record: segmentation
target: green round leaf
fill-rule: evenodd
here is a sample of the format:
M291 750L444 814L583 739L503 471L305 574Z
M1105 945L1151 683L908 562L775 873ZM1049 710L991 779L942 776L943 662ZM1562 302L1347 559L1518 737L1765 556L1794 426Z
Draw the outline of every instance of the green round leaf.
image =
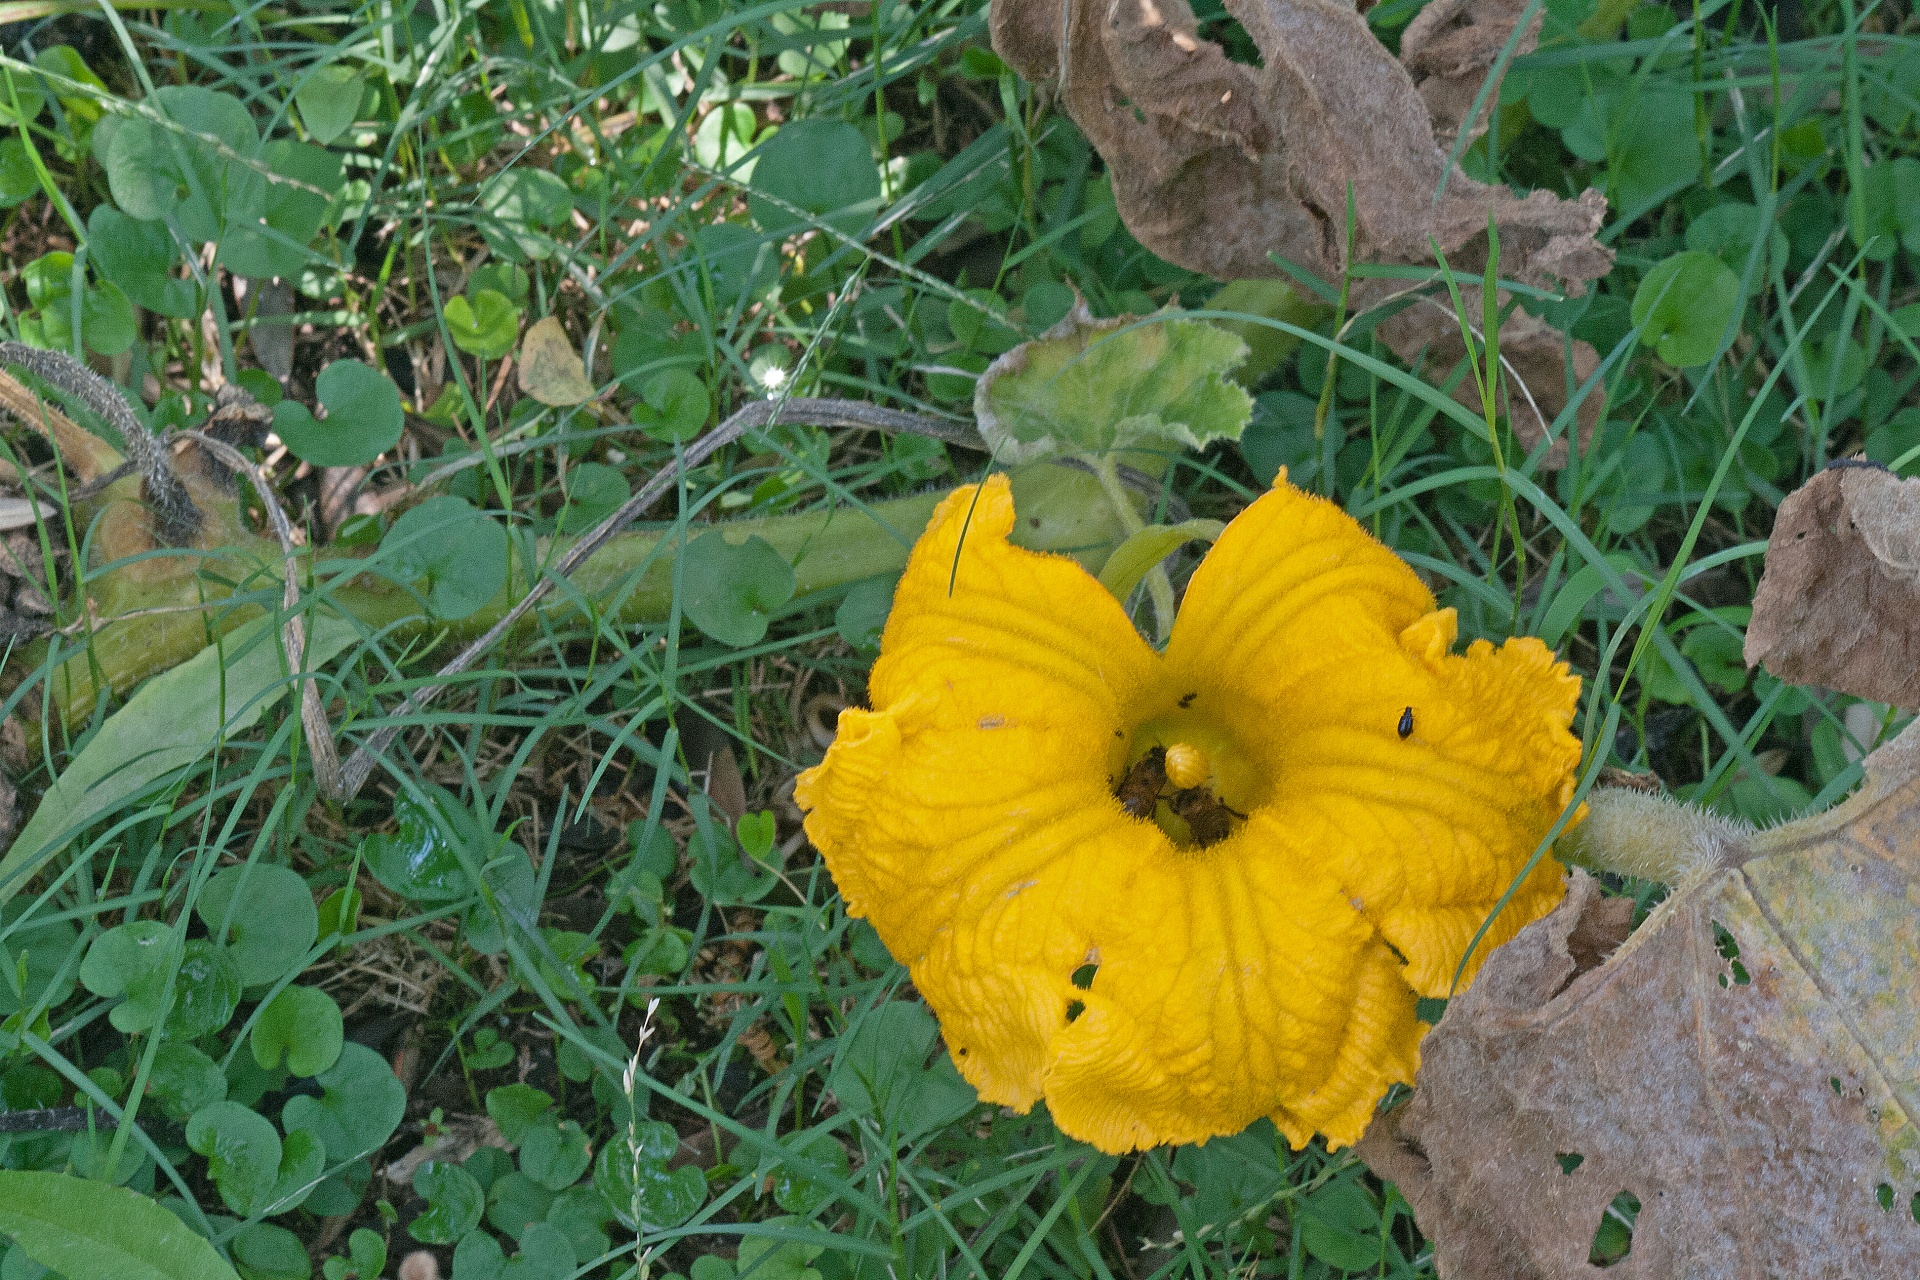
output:
M456 296L447 302L444 313L449 334L455 346L465 352L487 359L498 359L511 351L518 338L518 312L511 300L495 289L481 288L472 297Z
M1718 351L1740 300L1739 277L1716 255L1703 251L1687 251L1664 260L1646 274L1635 293L1630 312L1634 325L1642 326L1641 343L1654 348L1661 361L1680 369L1706 364Z
M414 1191L427 1201L427 1208L409 1224L409 1234L422 1243L443 1245L455 1243L478 1225L485 1207L485 1196L477 1181L460 1166L439 1161L425 1161L415 1172L412 1184Z
M786 235L808 228L808 220L782 206L793 205L845 234L856 234L870 219L882 193L880 176L868 140L856 127L839 120L811 117L786 124L758 149L749 192L749 210L756 223L771 234Z
M88 220L88 250L97 275L118 285L133 303L173 318L187 318L196 314L197 289L191 279L177 279L171 274L178 260L177 248L162 222L141 222L104 203L95 207Z
M898 577L889 575L864 580L853 585L835 612L835 625L842 638L857 649L870 650L878 646L891 607Z
M711 411L711 402L705 383L686 369L668 369L652 376L646 383L642 393L643 413L636 406L635 421L648 436L670 443L690 441L704 428Z
M193 1040L224 1027L231 1019L239 1004L242 983L230 957L206 939L193 939L186 942L175 986L173 1003L165 1024L168 1036L184 1040Z
M587 532L621 506L631 495L631 489L624 475L615 468L599 463L586 462L569 468L565 479L567 500L556 521L560 532L578 534Z
M360 361L345 358L331 363L316 379L316 393L329 414L323 423L295 401L284 401L274 410L274 429L295 455L316 466L357 466L370 462L398 442L405 419L398 391L390 379Z
M405 1112L407 1094L387 1063L375 1051L357 1043L346 1042L336 1063L316 1078L324 1093L320 1098L302 1095L289 1099L282 1113L282 1124L289 1134L301 1129L311 1133L323 1146L329 1163L337 1164L358 1158L382 1145L396 1130Z
M316 987L292 986L281 991L257 1015L249 1042L254 1059L264 1070L279 1068L284 1054L287 1070L297 1077L314 1077L337 1062L344 1044L342 1010L328 993Z
M780 1160L773 1175L773 1195L777 1204L788 1213L806 1216L831 1201L835 1194L830 1184L795 1168L798 1161L804 1161L843 1181L849 1176L850 1164L846 1149L830 1134L788 1136L783 1142L794 1158Z
M669 1170L667 1162L678 1149L679 1139L671 1126L658 1121L639 1124L631 1134L622 1128L602 1146L595 1163L594 1184L618 1221L630 1230L657 1231L677 1226L691 1218L705 1202L708 1187L700 1169L688 1164Z
M198 1110L186 1124L187 1146L208 1159L208 1170L227 1207L246 1217L264 1210L270 1202L281 1163L282 1144L270 1121L236 1102L220 1101Z
M332 143L354 123L364 92L364 82L356 69L340 63L331 63L314 69L299 85L294 95L301 122L315 142L323 146Z
M523 1083L513 1083L488 1090L485 1101L486 1112L499 1129L506 1142L518 1146L530 1127L552 1106L553 1098L544 1091Z
M443 821L446 815L436 814L409 794L401 794L393 808L398 827L394 834L377 833L368 837L362 846L362 857L369 871L386 887L407 898L430 902L444 901L465 896L470 891L470 882Z
M207 881L195 909L215 939L224 935L226 950L244 987L275 982L302 962L318 936L318 915L304 878L289 868L273 864L259 863L226 867Z
M171 928L157 921L134 921L112 927L93 941L79 969L80 982L94 995L109 999L126 997L108 1013L111 1024L123 1033L133 1034L149 1030L159 1021L166 994L167 965Z
M545 1118L524 1130L519 1157L521 1171L538 1184L552 1191L561 1191L573 1185L585 1173L591 1158L591 1148L586 1135L577 1123L570 1120L557 1123Z
M163 1042L156 1051L148 1080L148 1093L159 1102L164 1113L178 1123L183 1123L194 1113L225 1098L228 1086L226 1076L209 1056L192 1045L170 1040Z
M471 616L506 585L508 541L505 529L458 496L439 496L408 510L397 520L384 539L382 550L398 580L423 587L431 614L445 621Z
M724 644L740 648L756 644L765 636L772 612L792 599L797 584L793 569L771 544L755 535L737 545L728 541L719 530L711 530L694 539L683 554L686 615L705 633Z
M253 1223L236 1234L230 1246L235 1264L244 1280L309 1280L313 1271L305 1247L293 1232L270 1223Z

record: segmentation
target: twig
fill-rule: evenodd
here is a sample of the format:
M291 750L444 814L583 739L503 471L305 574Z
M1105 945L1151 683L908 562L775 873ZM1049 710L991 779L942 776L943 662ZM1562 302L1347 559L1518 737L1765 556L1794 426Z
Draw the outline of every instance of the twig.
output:
M115 1118L106 1112L84 1107L54 1107L0 1112L0 1135L23 1134L46 1132L82 1132L90 1128L111 1129L118 1127Z
M261 469L236 448L201 431L179 431L174 436L195 441L231 469L246 473L263 503L283 553L284 565L283 607L287 615L282 631L290 668L302 680L301 717L317 783L324 795L337 799L343 796L340 765L332 733L319 693L317 677L304 671L305 637L298 585L299 553L292 539L292 527Z

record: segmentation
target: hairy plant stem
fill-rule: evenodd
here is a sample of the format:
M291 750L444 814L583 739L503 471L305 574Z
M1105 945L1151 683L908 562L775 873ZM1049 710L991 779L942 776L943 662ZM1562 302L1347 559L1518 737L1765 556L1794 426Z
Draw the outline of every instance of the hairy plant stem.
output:
M86 584L92 633L62 655L51 679L55 712L66 726L78 725L90 717L104 689L122 695L143 679L185 661L219 634L259 615L281 598L286 563L278 543L241 528L231 500L222 514L222 545L142 555L99 574ZM686 538L716 527L735 540L759 535L796 569L796 600L860 580L898 573L943 491L866 505L689 525ZM1070 554L1096 574L1114 549L1142 520L1116 471L1109 491L1105 476L1044 461L1011 472L1018 519L1013 539L1019 546ZM463 642L488 630L525 594L534 576L516 547L504 586L471 616L448 624L424 615L420 595L335 552L307 553L296 560L306 598L357 619L395 645L415 640ZM623 532L572 573L569 591L558 592L529 618L527 631L589 624L595 615L618 625L657 623L668 618L673 603L673 561L683 536L675 526ZM131 478L107 490L101 527L140 517ZM535 571L560 557L574 538L532 539ZM42 640L23 666L32 670L47 654Z

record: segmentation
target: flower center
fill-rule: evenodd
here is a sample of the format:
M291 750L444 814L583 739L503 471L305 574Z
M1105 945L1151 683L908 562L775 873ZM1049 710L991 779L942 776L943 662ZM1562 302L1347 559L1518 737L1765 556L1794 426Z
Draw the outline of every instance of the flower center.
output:
M1215 760L1206 749L1184 736L1172 735L1172 742L1148 728L1136 739L1136 749L1144 749L1122 775L1114 793L1131 816L1154 821L1182 848L1205 848L1226 838L1247 815L1226 803L1217 791Z

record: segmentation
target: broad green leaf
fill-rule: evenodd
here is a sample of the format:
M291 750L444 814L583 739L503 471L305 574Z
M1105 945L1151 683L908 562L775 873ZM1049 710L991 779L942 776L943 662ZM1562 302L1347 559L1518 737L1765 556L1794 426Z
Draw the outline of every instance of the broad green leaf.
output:
M0 1170L0 1227L36 1262L74 1280L235 1280L235 1273L210 1244L152 1198L129 1190L60 1173Z
M1175 526L1150 526L1132 535L1116 549L1099 575L1101 584L1118 599L1124 601L1146 574L1180 546L1195 540L1211 542L1219 537L1225 526L1218 520L1192 519Z
M834 618L836 628L844 640L857 649L870 650L878 646L887 618L890 614L898 577L893 574L864 580L853 585L836 610Z
M873 1115L901 1139L910 1139L952 1121L977 1103L975 1091L961 1080L944 1052L933 1067L926 1065L936 1043L938 1028L931 1014L920 1004L895 1000L865 1014L841 1043L826 1085L844 1109L858 1115Z
M679 443L691 440L704 428L711 411L711 402L705 383L686 369L666 369L652 376L644 385L641 405L635 407L634 421L648 436L670 443Z
M324 146L336 140L354 123L364 94L364 82L357 69L341 63L331 63L315 69L303 79L295 91L294 99L302 123L315 142Z
M397 832L370 834L361 848L366 868L387 888L404 897L427 902L441 902L463 897L471 891L471 880L459 858L454 841L465 833L461 805L447 793L433 793L431 806L404 792L394 803Z
M0 861L0 903L4 901L79 833L104 817L118 813L161 778L202 758L227 738L253 727L264 709L276 703L289 688L278 628L270 617L244 624L189 660L147 682L92 737L43 796L38 808ZM359 632L346 621L322 614L308 616L306 664L310 670L334 657L356 639Z
M880 175L868 140L855 126L833 119L812 116L782 126L756 153L748 199L749 210L755 222L770 234L789 235L810 228L805 218L782 206L791 205L845 234L856 234L872 217L882 194Z
M617 469L600 463L586 462L569 467L565 474L566 502L556 521L560 533L584 534L620 507L631 495L631 489L623 473Z
M260 147L256 161L273 175L249 171L259 184L258 209L229 207L219 249L220 260L236 273L257 278L295 275L311 260L307 246L325 222L331 194L340 188L342 172L340 159L313 145L279 138Z
M133 303L174 318L188 318L196 314L197 288L191 279L175 279L172 273L179 260L176 247L164 224L134 219L105 203L96 206L88 220L88 252L99 276L118 285Z
M265 1070L278 1068L284 1055L287 1070L296 1077L313 1077L330 1068L339 1058L344 1044L343 1015L338 1005L328 993L316 987L291 986L283 990L257 1014L250 1039L250 1048L255 1061Z
M285 1228L270 1223L258 1222L242 1228L235 1236L231 1246L234 1259L243 1280L310 1280L311 1265L300 1238Z
M481 233L496 254L512 263L549 257L555 248L552 238L545 232L564 223L572 215L572 193L565 181L552 173L522 164L497 175L482 187L478 201L479 211L491 216L481 222Z
M847 1150L830 1133L788 1135L781 1143L791 1152L794 1159L780 1159L772 1174L772 1191L776 1203L788 1213L807 1215L831 1201L835 1194L830 1184L799 1170L795 1161L808 1162L845 1181L851 1171Z
M236 1102L220 1101L198 1110L187 1124L185 1134L188 1147L208 1159L208 1171L229 1210L249 1217L268 1208L280 1169L283 1144L270 1121Z
M445 621L468 617L488 602L505 585L509 550L506 529L461 498L444 494L407 510L387 533L380 553L388 566L387 575L422 588L430 613Z
M133 217L150 220L172 219L186 237L198 243L219 240L229 220L263 216L265 179L257 169L220 153L209 139L237 157L253 157L259 152L259 135L250 113L238 97L195 86L164 86L149 97L146 102L181 126L174 130L142 117L106 116L94 130L93 147L106 172L115 203Z
M473 291L471 299L459 294L448 301L443 312L449 334L455 346L464 352L487 359L498 359L511 351L518 337L518 313L512 301L501 293L489 287Z
M315 381L317 396L329 413L323 422L295 400L285 400L274 407L274 429L295 455L316 466L355 466L369 463L398 442L405 421L398 390L390 379L357 359L340 359L328 365Z
M558 317L549 315L531 325L521 342L518 381L521 391L548 406L569 406L583 403L594 396L594 388L586 378L583 360L568 337Z
M392 1135L406 1112L406 1092L386 1062L375 1051L354 1042L346 1042L335 1065L318 1075L317 1082L324 1091L320 1099L300 1094L288 1100L282 1114L282 1124L288 1133L305 1129L323 1144L330 1165L355 1159L379 1147Z
M0 208L9 208L19 204L41 191L40 178L24 145L16 135L0 140ZM0 96L0 117L4 117L5 98Z
M592 1152L587 1136L577 1123L570 1120L557 1122L543 1117L524 1130L520 1145L519 1159L521 1171L536 1183L549 1190L557 1192L572 1186L588 1168Z
M414 1174L412 1185L415 1192L428 1202L426 1208L407 1228L413 1238L427 1244L454 1244L477 1226L485 1209L485 1194L473 1176L457 1165L431 1160L421 1164Z
M518 1146L531 1125L552 1106L553 1098L542 1090L523 1083L513 1083L489 1090L485 1100L486 1113L495 1123L507 1143Z
M1687 251L1666 259L1649 271L1635 292L1630 312L1633 323L1642 327L1641 344L1653 347L1661 360L1679 369L1705 365L1718 351L1740 300L1739 276L1718 257L1705 251Z
M208 880L196 904L196 912L216 939L224 933L225 946L244 987L274 982L300 963L318 937L318 915L304 877L287 867L265 862L227 867Z
M169 1036L183 1040L193 1040L222 1028L230 1021L239 1006L242 982L229 955L202 937L186 941L173 988L173 1000L164 1028Z
M225 1098L228 1086L226 1076L207 1054L192 1045L169 1040L162 1043L156 1051L148 1082L149 1095L159 1101L164 1113L177 1123L183 1123L194 1113Z
M1016 347L991 364L976 386L974 405L978 426L998 462L1025 462L1052 454L1102 454L1131 447L1166 449L1198 448L1218 439L1237 440L1252 413L1252 399L1228 376L1247 354L1246 343L1219 327L1166 312L1144 319L1095 320L1084 306L1039 338Z
M93 941L79 969L80 980L92 994L105 999L126 998L110 1012L109 1019L116 1029L131 1035L151 1028L160 1019L165 996L171 928L161 921L143 920L115 925Z
M595 1162L594 1186L601 1193L616 1219L626 1228L656 1232L677 1226L693 1216L707 1199L707 1185L700 1169L689 1164L669 1169L668 1162L679 1147L679 1135L665 1122L647 1121L627 1129L623 1127L604 1143Z
M711 530L694 539L683 553L685 591L683 605L687 616L701 631L724 644L739 648L756 644L765 636L773 611L792 599L797 583L792 567L771 544L755 535L738 544L728 541L720 530Z

